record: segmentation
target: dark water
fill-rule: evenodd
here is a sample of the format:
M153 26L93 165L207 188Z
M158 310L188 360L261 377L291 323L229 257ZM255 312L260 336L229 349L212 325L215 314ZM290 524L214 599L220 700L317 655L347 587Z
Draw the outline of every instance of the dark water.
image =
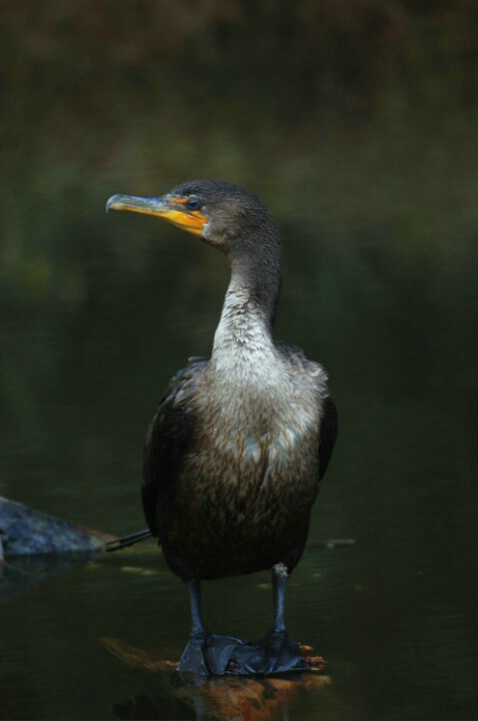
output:
M340 418L339 441L315 508L309 546L290 583L287 610L288 630L327 659L330 683L296 698L288 710L291 719L472 719L477 717L477 506L478 348L476 340L478 297L477 115L474 106L447 108L438 78L427 104L405 110L396 95L387 105L369 97L365 117L334 120L322 103L304 113L309 84L281 117L277 89L252 76L233 92L214 80L207 94L190 94L191 63L163 57L156 95L137 67L124 14L116 36L93 41L95 9L70 5L82 22L51 15L50 3L41 2L37 16L20 14L29 4L7 4L10 37L2 169L1 402L1 494L76 523L122 535L145 526L138 497L142 438L168 380L189 355L208 354L228 277L222 256L155 219L103 212L104 202L113 193L155 194L193 176L225 177L258 191L280 222L286 268L276 336L299 345L327 367ZM154 673L128 665L107 652L97 640L107 636L168 658L177 658L187 638L189 618L187 594L153 547L66 569L6 600L0 607L0 717L5 719L196 718L192 707ZM215 630L256 638L267 629L272 614L268 574L205 584L206 618ZM36 580L34 567L4 569L4 583L25 575ZM354 539L356 544L334 549L321 546L329 538ZM204 31L202 49L214 39ZM140 709L124 705L141 697Z
M327 365L340 412L340 441L317 503L309 548L290 585L287 616L291 634L310 644L328 660L331 684L298 699L290 710L291 718L473 718L476 707L476 518L475 447L477 366L473 340L474 280L470 266L437 268L438 277L398 267L385 233L367 241L319 239L303 220L300 234L285 228L287 266L279 336L298 342ZM107 219L115 231L105 230L99 199L97 238L86 238L84 267L91 284L88 297L75 308L47 300L7 303L2 321L7 408L4 414L2 493L76 522L114 532L127 532L143 526L138 493L139 459L142 435L168 377L189 353L206 352L228 276L213 252L176 232L120 216ZM188 596L153 548L151 553L109 557L47 581L4 603L0 613L2 630L0 674L2 718L116 718L123 703L142 695L154 698L159 718L194 718L193 712L162 690L155 675L123 664L97 644L104 635L175 659L187 638ZM215 629L257 638L270 623L270 592L266 573L253 577L206 584L206 616ZM155 235L133 252L133 267L114 268L110 232L126 244L135 232ZM316 545L325 538L355 538L355 546L326 550Z

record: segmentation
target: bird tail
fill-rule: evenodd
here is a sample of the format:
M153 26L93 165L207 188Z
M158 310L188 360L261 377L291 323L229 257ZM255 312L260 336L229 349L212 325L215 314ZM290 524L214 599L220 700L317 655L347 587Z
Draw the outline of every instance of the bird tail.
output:
M112 552L126 548L135 544L152 536L150 529L145 529L145 530L138 532L107 542L105 549L108 552Z

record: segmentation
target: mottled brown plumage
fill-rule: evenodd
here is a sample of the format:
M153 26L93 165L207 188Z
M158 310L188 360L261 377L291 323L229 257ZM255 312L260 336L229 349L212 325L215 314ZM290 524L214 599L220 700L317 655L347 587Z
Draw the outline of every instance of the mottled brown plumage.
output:
M334 445L336 433L336 411L326 387L327 377L321 365L307 360L299 349L274 342L272 332L281 279L281 259L278 231L265 206L252 194L231 184L202 181L182 185L160 199L141 199L114 195L108 206L160 215L191 232L225 253L231 267L231 279L209 360L192 359L187 368L174 377L150 427L145 442L143 474L143 505L150 531L158 538L169 566L189 585L193 609L193 638L202 638L202 652L207 646L207 635L200 618L197 591L201 580L274 569L276 613L274 632L285 634L283 619L283 598L285 580L300 559L307 537L311 510ZM207 657L201 669L210 672L214 663ZM182 667L188 670L192 658L187 654Z

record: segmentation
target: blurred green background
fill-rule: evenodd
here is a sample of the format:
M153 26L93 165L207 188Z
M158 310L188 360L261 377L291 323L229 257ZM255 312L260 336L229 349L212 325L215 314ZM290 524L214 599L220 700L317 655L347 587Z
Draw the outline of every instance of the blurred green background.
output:
M1 432L0 493L74 522L121 534L145 526L138 498L142 437L170 376L192 355L208 354L228 278L224 257L173 228L138 215L104 214L104 203L111 194L156 195L183 181L196 178L226 179L246 186L267 202L282 231L286 269L276 334L326 365L340 417L340 440L315 510L307 568L323 563L313 543L329 537L356 538L356 547L337 557L329 593L334 634L318 608L324 655L336 664L335 679L343 695L321 711L328 718L475 718L478 711L476 692L477 424L478 352L476 339L478 296L478 5L473 1L284 0L3 0L0 9L1 47L0 428ZM50 705L55 683L38 684L32 672L8 705L9 718L77 717L69 704ZM59 630L43 618L19 654L12 630L11 659L0 672L6 690L29 654L36 635ZM296 590L288 599L291 633L307 615ZM107 705L96 687L91 707L75 707L79 717L103 716ZM7 607L12 629L20 627L36 602ZM322 592L299 566L297 577L319 604ZM117 593L128 595L128 583L118 577ZM317 718L314 704L296 718ZM177 627L177 651L181 649L185 628ZM45 650L52 664L59 662L57 651ZM211 596L227 593L227 580ZM25 686L35 702L25 706Z

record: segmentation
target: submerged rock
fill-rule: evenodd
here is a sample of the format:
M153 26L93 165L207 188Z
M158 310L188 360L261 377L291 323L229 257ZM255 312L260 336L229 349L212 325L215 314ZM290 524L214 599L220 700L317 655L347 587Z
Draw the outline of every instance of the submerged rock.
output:
M116 539L112 535L75 525L53 516L0 496L0 560L5 557L34 554L52 554L70 552L83 552L103 550L106 542Z

